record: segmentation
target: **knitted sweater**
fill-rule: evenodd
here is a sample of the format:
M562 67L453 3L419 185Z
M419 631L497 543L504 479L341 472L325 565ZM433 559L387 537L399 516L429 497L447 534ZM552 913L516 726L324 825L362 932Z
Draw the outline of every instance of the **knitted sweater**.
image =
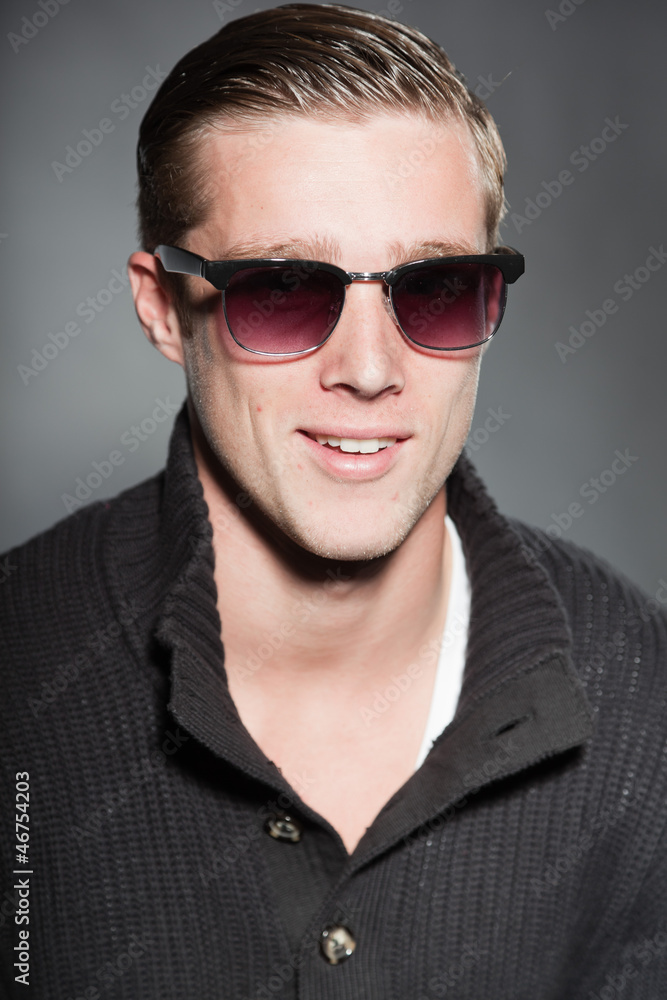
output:
M212 534L183 410L176 420L166 471L112 500L90 505L9 554L0 591L1 743L0 995L54 1000L260 1000L433 1000L443 996L472 1000L663 1000L667 995L667 618L662 609L590 553L500 515L464 454L447 482L448 507L463 543L473 593L466 665L457 713L419 768L382 809L350 856L334 828L303 801L245 730L227 687L213 570ZM29 810L13 811L18 782ZM17 978L27 963L31 992ZM262 637L262 609L257 607L258 642Z

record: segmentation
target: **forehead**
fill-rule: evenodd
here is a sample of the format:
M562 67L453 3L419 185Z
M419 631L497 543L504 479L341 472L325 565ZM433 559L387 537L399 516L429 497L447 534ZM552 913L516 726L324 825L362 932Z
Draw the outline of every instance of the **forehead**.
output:
M453 247L451 252L480 252L486 249L486 203L481 169L468 126L460 122L434 123L413 115L385 115L362 121L322 121L310 118L270 119L244 130L224 128L213 130L202 140L199 162L209 197L206 221L190 233L189 246L204 255L226 256L281 255L313 256L302 251L317 248L317 257L357 268L350 259L389 253L397 264L413 246Z

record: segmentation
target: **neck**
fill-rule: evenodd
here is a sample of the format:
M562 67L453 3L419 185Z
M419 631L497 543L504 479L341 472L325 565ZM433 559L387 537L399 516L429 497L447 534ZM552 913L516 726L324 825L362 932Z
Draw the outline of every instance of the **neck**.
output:
M254 504L244 507L241 487L227 479L210 453L202 431L193 425L194 451L212 526L216 581L227 674L239 680L261 677L263 683L311 680L328 684L333 676L337 682L364 685L376 683L417 660L424 645L440 638L445 624L450 572L450 548L445 527L446 498L444 486L404 541L390 554L367 561L339 561L314 555L275 530Z

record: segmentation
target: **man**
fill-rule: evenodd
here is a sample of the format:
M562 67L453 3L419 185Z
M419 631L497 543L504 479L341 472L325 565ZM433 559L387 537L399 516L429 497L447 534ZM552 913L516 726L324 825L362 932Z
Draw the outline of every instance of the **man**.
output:
M5 793L13 799L30 784L30 821L17 812L17 844L2 845L10 912L30 921L4 925L5 982L12 996L27 964L39 997L89 997L518 998L660 997L667 987L664 616L593 556L500 515L461 450L470 426L482 354L501 322L507 288L524 270L521 255L498 245L504 153L494 124L439 48L415 30L353 8L296 4L240 18L183 58L164 82L143 122L139 142L139 207L143 249L129 259L138 320L154 346L185 368L189 396L173 432L166 472L109 503L94 504L18 550L5 594L6 720Z

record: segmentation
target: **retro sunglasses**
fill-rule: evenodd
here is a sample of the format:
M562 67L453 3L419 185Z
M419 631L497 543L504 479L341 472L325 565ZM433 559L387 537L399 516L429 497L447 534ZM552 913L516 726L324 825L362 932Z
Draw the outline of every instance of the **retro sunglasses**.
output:
M388 300L393 317L406 338L416 346L436 351L458 351L480 346L489 340L498 329L504 313L508 284L515 282L525 270L524 256L503 245L490 254L439 257L406 263L384 272L349 272L329 263L283 258L210 261L190 251L161 244L153 251L167 271L203 277L222 293L223 310L230 333L239 346L256 354L286 357L304 355L322 346L329 338L342 314L346 288L353 282L382 281L388 290Z

